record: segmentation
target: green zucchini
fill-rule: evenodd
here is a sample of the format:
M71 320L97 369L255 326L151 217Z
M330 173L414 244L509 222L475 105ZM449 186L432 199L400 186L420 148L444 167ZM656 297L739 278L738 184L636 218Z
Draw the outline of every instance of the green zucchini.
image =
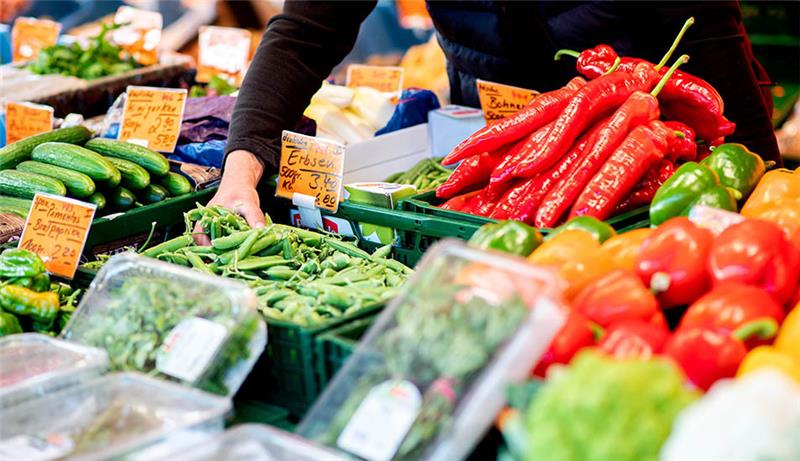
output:
M159 185L163 186L168 191L171 196L179 196L188 194L193 191L191 184L187 178L180 174L175 172L169 172L168 174L158 180Z
M96 205L97 210L101 210L105 208L107 203L105 196L101 192L96 192L88 197L85 201Z
M9 213L17 215L23 218L26 218L30 210L32 204L32 200L14 197L0 196L0 213Z
M83 173L90 177L91 179L101 181L113 180L120 173L107 159L97 153L79 146L64 143L52 142L48 142L38 146L33 150L32 155L33 159L41 162L66 168Z
M37 146L46 142L62 142L76 144L82 144L86 141L91 138L92 132L83 126L75 126L77 127L61 128L48 132L35 135L25 138L1 148L0 149L0 169L6 169L15 167L20 162L29 158L33 149Z
M66 188L60 180L39 174L13 170L0 170L0 193L14 197L27 198L31 199L38 192L62 196L66 196Z
M44 175L57 179L63 182L67 189L68 194L73 197L80 198L84 198L93 194L96 189L95 183L85 174L58 166L43 163L29 160L30 161L24 161L17 166L17 170Z
M131 143L104 138L95 138L86 143L86 148L90 149L103 155L103 156L121 158L137 164L145 169L150 173L156 176L163 176L169 172L169 162L164 156L157 152L147 148Z
M167 198L169 194L166 189L156 184L151 184L141 191L140 191L138 196L140 200L143 204L149 204L158 202L162 201Z
M105 157L121 172L122 178L122 186L132 190L140 190L146 188L150 183L150 175L147 170L135 163L120 158L112 157Z
M125 211L133 207L136 200L135 194L123 187L118 187L109 192L108 200L113 208L120 211Z

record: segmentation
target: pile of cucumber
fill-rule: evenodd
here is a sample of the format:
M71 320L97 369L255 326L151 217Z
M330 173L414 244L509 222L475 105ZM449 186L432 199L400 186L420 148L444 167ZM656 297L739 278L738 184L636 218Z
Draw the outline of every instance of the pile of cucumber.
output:
M79 126L59 129L26 138L0 149L0 213L14 213L26 217L30 206L30 200L38 192L71 197L96 204L98 212L123 212L134 207L159 202L169 197L185 195L193 191L189 180L179 173L171 172L168 160L159 153L135 144L103 138L90 139L92 134L87 128Z

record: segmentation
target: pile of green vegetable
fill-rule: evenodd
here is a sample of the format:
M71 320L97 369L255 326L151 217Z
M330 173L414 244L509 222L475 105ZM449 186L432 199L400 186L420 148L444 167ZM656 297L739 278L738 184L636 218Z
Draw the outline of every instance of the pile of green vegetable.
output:
M38 192L71 197L96 204L99 212L122 212L134 207L159 202L173 196L185 195L193 191L190 182L183 175L170 171L169 161L158 152L130 143L102 138L91 139L91 132L83 126L55 130L23 139L0 149L0 210L26 216L30 206L29 200Z
M449 178L453 171L442 166L441 163L442 158L427 158L422 160L406 172L398 172L385 179L384 182L413 185L419 191L425 191L434 189L445 182Z
M505 299L490 295L466 282L445 279L442 274L453 273L452 259L440 258L432 263L406 291L400 305L394 311L394 323L377 338L375 351L360 369L358 380L346 389L342 386L336 389L344 394L342 403L330 419L308 420L308 426L301 428L302 435L333 446L365 397L374 387L389 380L408 380L422 392L421 408L408 433L392 459L399 460L423 459L427 448L449 424L455 409L478 374L490 361L500 346L513 335L528 312L526 305L518 296L504 292Z
M206 86L194 85L190 88L189 97L221 96L229 95L237 91L237 87L231 84L225 79L219 76L215 75L210 78L208 83Z
M32 252L22 249L10 248L0 253L0 336L27 331L55 335L63 328L75 310L75 301L81 290L73 290L67 285L52 282L40 257Z
M124 73L141 66L131 57L123 57L123 50L106 39L108 32L120 26L103 24L102 29L98 36L89 39L89 45L84 49L78 42L71 45L56 45L45 48L39 53L37 59L26 68L31 72L37 74L57 74L77 77L88 80Z
M211 246L196 246L193 235L188 233L143 251L142 255L189 267L205 273L242 280L254 289L258 297L258 308L268 319L285 321L304 326L315 326L330 320L362 309L382 305L397 294L400 287L412 271L403 264L388 258L390 246L383 247L370 254L349 243L333 236L274 223L259 229L251 229L242 217L220 206L199 207L185 214L186 228L191 231L198 222L211 238ZM103 264L103 260L83 266L95 270Z

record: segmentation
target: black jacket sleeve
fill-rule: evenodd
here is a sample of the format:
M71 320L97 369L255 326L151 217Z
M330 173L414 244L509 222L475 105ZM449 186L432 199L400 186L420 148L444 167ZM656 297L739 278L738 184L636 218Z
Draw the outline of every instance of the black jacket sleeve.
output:
M311 98L334 67L347 55L354 45L361 23L374 8L376 1L335 2L287 1L281 14L271 19L244 80L235 107L225 154L241 149L251 152L259 158L267 171L275 171L279 162L281 131L295 126Z

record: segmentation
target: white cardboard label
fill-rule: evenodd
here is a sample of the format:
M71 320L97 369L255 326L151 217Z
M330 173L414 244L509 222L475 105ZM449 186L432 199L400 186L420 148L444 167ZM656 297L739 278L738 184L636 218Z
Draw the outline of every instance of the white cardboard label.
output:
M349 421L337 440L338 447L369 461L389 461L394 456L418 415L422 401L421 394L415 385L406 380L390 380L382 383L371 389Z
M745 220L745 217L737 213L719 209L703 205L697 205L691 208L688 218L699 227L705 228L711 231L714 235L718 235L731 226L739 223Z
M165 374L189 382L195 382L207 368L210 362L216 355L227 335L227 331L224 326L203 318L196 317L181 321L177 326L172 329L161 347L156 360L156 369Z
M27 435L20 435L0 441L0 461L18 461L22 460L31 461L49 461L60 458L71 452L74 447L74 443L70 439L58 436L54 436L46 438Z

